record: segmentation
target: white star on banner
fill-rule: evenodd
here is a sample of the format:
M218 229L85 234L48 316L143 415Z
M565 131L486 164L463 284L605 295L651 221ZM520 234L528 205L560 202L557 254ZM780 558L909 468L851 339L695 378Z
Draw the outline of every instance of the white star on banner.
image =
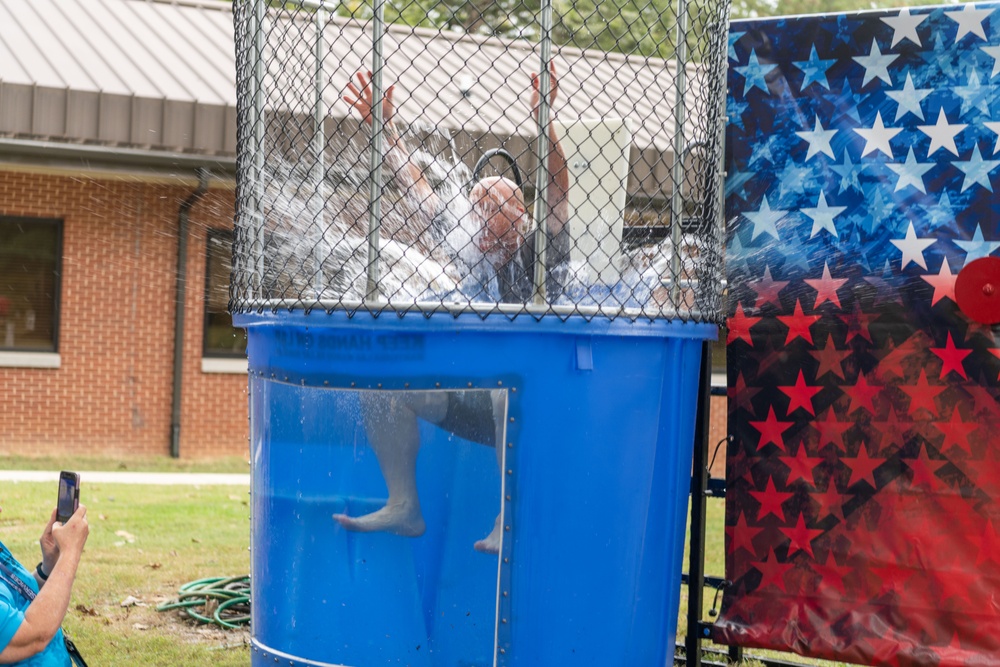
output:
M914 155L912 145L909 149L907 157L903 164L887 164L886 166L898 174L899 178L893 192L899 191L909 185L911 185L919 191L926 194L926 190L922 179L924 174L935 166L935 163L918 163Z
M902 260L901 269L905 269L908 264L912 262L927 270L927 266L926 261L923 255L924 250L935 242L936 238L917 238L912 222L910 222L904 239L891 239L891 243L897 247L902 253Z
M925 120L923 112L920 105L921 101L934 91L931 89L915 89L910 73L907 73L902 91L886 91L886 95L897 102L898 106L894 120L894 122L898 120L907 113L912 113L920 119Z
M984 40L987 38L983 28L982 22L992 13L993 9L975 9L972 4L968 4L960 11L945 12L944 15L948 18L958 23L958 30L955 41L958 42L961 38L967 34L972 33Z
M845 206L828 206L824 192L820 191L817 206L813 208L801 208L800 212L810 218L813 222L810 238L815 237L820 231L825 230L829 232L835 238L839 238L833 219L848 208Z
M965 175L961 191L963 192L974 184L979 184L991 192L994 192L989 177L989 172L1000 166L1000 160L983 160L978 145L975 145L970 160L966 161L953 161L952 164L957 168L961 170Z
M917 27L927 19L929 15L911 15L908 8L903 8L897 16L885 17L880 19L894 29L893 38L890 46L894 47L901 41L908 38L918 46L922 46L920 39L917 33Z
M747 93L755 87L760 89L766 94L770 95L767 84L766 75L778 66L774 64L761 64L754 49L752 49L746 66L735 67L734 69L745 78L743 95L746 97Z
M979 48L995 60L992 67L991 78L999 73L1000 73L1000 46L987 46Z
M872 128L854 128L854 131L860 135L865 139L866 143L862 153L862 157L875 150L880 150L891 158L893 158L892 150L889 143L891 138L903 130L900 128L886 128L878 111Z
M931 140L927 155L928 157L941 148L945 148L957 157L959 153L955 143L955 136L966 128L967 124L949 124L943 108L939 110L939 115L935 125L930 125L916 126L919 130L928 136Z
M821 152L835 159L835 155L830 143L833 136L837 133L837 129L825 130L822 126L818 116L815 119L815 128L811 131L798 131L794 133L809 143L806 160Z
M994 154L995 156L999 150L1000 152L1000 122L984 122L983 124L991 131L998 135L996 144L994 150Z
M976 231L971 241L959 240L953 240L954 243L964 250L966 254L965 265L977 259L990 256L1000 245L1000 241L985 241L981 225L977 225Z
M760 234L765 233L769 234L779 241L780 237L775 224L787 215L789 211L778 209L772 210L765 194L759 211L753 212L745 212L743 215L749 219L754 225L754 230L751 238L751 242L755 240Z
M852 58L865 68L865 74L863 79L862 88L873 79L878 78L891 85L892 81L888 71L888 66L900 56L891 54L884 55L882 54L875 39L873 39L870 55L866 56L856 56Z

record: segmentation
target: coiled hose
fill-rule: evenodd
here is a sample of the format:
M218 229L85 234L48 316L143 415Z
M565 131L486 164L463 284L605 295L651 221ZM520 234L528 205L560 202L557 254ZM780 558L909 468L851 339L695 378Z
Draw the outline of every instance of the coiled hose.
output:
M182 609L192 618L201 623L214 624L227 629L235 629L250 623L250 577L245 575L225 578L221 577L205 578L186 583L180 587L177 599L158 605L155 610L159 612L177 609Z

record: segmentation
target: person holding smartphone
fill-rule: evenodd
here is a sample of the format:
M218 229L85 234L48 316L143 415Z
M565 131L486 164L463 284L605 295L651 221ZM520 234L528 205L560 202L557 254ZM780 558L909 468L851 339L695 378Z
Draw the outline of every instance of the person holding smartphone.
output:
M4 544L0 543L0 664L10 664L28 667L67 667L84 664L74 646L63 635L61 625L69 606L72 588L89 531L86 507L79 505L65 522L57 520L57 510L53 509L39 541L42 555L41 562L32 571L22 566Z

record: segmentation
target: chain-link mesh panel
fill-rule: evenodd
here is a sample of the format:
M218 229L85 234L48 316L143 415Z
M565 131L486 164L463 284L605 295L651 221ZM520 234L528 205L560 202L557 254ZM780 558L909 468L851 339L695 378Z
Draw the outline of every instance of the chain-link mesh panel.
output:
M238 0L234 3L239 101L237 218L231 308L235 313L283 308L384 312L437 311L600 317L661 318L719 322L724 272L720 201L728 0L506 0L486 2L440 0L358 0L279 2Z

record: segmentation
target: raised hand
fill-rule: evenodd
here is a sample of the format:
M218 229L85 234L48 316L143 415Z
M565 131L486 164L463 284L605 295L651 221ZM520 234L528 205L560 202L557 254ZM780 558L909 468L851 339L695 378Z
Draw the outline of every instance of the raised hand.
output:
M358 83L357 87L353 81L349 81L347 86L349 93L342 97L352 108L357 110L365 123L371 125L372 121L373 95L371 84L372 72L368 71L367 73L359 72L356 76ZM382 120L385 125L391 125L394 115L395 108L392 99L395 85L390 85L386 90L382 105Z
M554 118L554 106L557 99L558 89L558 80L556 72L555 63L550 61L549 69L550 73L550 96L549 103L550 113L549 118ZM540 77L538 73L531 72L532 91L531 106L533 116L537 119L539 111L540 93Z
M60 561L64 555L79 557L89 534L89 525L86 517L87 511L85 505L79 505L77 511L64 523L55 522L52 527L52 538L60 554Z

